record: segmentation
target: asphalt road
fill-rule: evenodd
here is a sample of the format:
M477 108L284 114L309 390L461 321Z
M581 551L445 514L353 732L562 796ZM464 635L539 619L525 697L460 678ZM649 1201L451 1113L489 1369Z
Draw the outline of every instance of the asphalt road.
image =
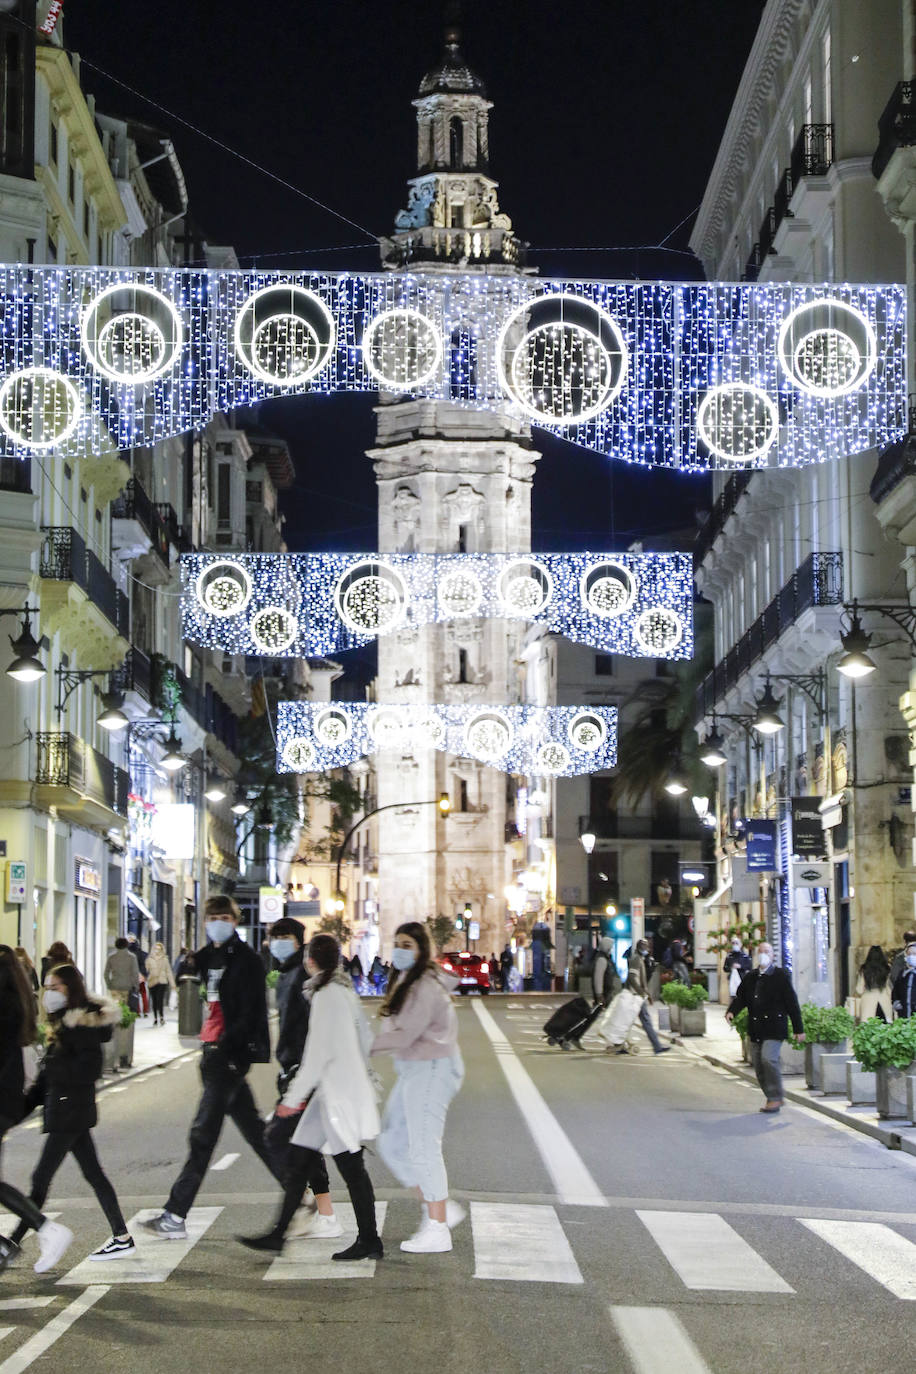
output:
M400 1367L417 1374L473 1370L518 1374L619 1370L641 1374L749 1374L805 1368L806 1374L831 1374L897 1365L912 1336L916 1296L916 1162L802 1108L786 1107L778 1118L760 1116L757 1091L677 1049L663 1056L608 1057L598 1047L563 1054L538 1038L546 1005L518 999L460 1003L461 1040L468 1077L450 1113L446 1147L453 1196L472 1205L448 1255L412 1256L401 1253L398 1242L414 1229L416 1208L374 1156L368 1164L383 1204L386 1259L343 1279L326 1256L343 1242L297 1241L278 1266L236 1244L234 1236L265 1227L277 1203L274 1182L228 1125L197 1203L197 1240L186 1246L146 1240L132 1270L125 1263L80 1263L107 1235L104 1219L72 1162L63 1166L48 1204L77 1234L60 1270L38 1277L30 1269L38 1248L30 1237L20 1262L0 1277L0 1374L36 1369L211 1371L304 1367L313 1357L336 1374ZM185 1062L103 1093L97 1144L128 1217L162 1204L182 1156L198 1085L196 1066ZM4 1175L24 1185L41 1138L33 1126L15 1131L4 1145ZM253 1071L255 1093L266 1111L273 1105L271 1070ZM335 1200L347 1197L331 1166Z

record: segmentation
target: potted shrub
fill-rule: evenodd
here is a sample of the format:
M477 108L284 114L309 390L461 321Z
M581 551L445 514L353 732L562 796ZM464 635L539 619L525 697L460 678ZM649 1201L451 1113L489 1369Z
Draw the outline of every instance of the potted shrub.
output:
M114 1027L112 1039L115 1046L115 1065L124 1068L132 1066L134 1046L134 1024L137 1018L137 1013L131 1010L125 1002L121 1007L121 1018L119 1023Z
M732 1022L732 1027L739 1035L741 1039L742 1053L742 1058L744 1062L749 1062L748 1039L749 1011L747 1007L743 1007L735 1016Z
M679 1014L681 1035L697 1036L706 1034L706 1014L703 1004L708 998L706 987L701 983L695 983L688 987L680 985Z
M865 1071L876 1073L876 1104L879 1117L906 1116L906 1075L916 1072L916 1022L912 1019L901 1019L887 1024L879 1018L868 1018L855 1028L852 1038L853 1053Z
M821 1088L820 1058L825 1053L841 1053L848 1050L850 1037L855 1025L853 1016L843 1006L819 1007L807 1002L802 1007L802 1016L806 1040L804 1045L806 1086L811 1089Z
M681 1028L680 1015L681 1004L680 999L681 993L688 990L675 979L662 985L660 994L662 1001L668 1009L670 1028L672 1032L679 1033Z

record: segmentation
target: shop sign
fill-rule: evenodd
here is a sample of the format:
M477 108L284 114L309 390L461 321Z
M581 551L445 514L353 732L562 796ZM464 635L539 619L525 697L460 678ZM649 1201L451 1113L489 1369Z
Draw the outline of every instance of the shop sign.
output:
M101 891L101 875L90 862L84 859L76 858L75 863L75 887L79 890L95 896L99 895Z
M831 880L830 864L826 862L812 862L808 860L793 861L791 865L792 881L793 888L826 888L830 886Z
M27 885L27 861L8 860L6 866L6 903L19 905L26 901Z
M259 890L259 920L261 924L270 924L280 919L284 914L284 889L280 887L262 886Z
M819 796L806 796L791 798L792 852L797 855L807 855L818 857L825 853L824 821L820 809L823 798Z
M777 869L776 856L776 822L771 820L759 820L747 819L746 824L747 844L746 848L747 872L772 872Z

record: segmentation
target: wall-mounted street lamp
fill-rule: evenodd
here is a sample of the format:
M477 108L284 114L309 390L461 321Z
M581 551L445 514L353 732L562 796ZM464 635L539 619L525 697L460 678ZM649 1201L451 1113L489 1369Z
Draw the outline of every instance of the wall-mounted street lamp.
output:
M912 649L916 653L916 609L908 603L901 605L890 603L860 603L856 600L844 604L844 611L850 615L849 629L840 635L844 653L837 664L838 671L852 680L864 678L876 670L877 666L869 652L872 636L863 629L860 613L876 614L891 620L907 635Z
M338 851L336 866L336 879L335 892L340 896L341 870L343 858L350 840L354 833L364 824L375 815L387 810L410 808L428 805L435 805L443 819L447 818L451 809L450 795L446 792L441 792L436 799L405 803L391 803L373 809L363 815L350 829L344 836Z
M73 692L83 683L99 677L110 677L110 670L71 669L60 666L54 671L58 681L58 691L56 709L58 718L63 716L68 701ZM102 703L102 710L96 722L108 731L114 733L126 728L131 723L123 710L124 699L123 694L110 687L108 691L99 693Z
M20 609L0 608L0 616L10 615L23 616L19 636L9 636L9 641L15 657L6 670L7 675L22 683L30 683L38 680L46 674L46 668L38 657L40 645L31 632L30 616L38 614L37 610L26 605Z
M248 813L250 806L244 787L238 786L235 792L233 801L230 808L232 812L235 816L240 817Z
M770 679L768 676L762 695L757 699L755 716L751 723L753 728L760 734L765 736L775 734L785 728L785 723L779 714L779 703L774 697Z

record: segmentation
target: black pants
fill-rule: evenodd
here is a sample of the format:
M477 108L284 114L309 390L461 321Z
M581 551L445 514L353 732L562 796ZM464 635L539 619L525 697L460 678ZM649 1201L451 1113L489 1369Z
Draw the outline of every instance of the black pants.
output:
M345 1152L332 1156L346 1184L356 1218L359 1241L369 1243L378 1240L373 1187L365 1166L362 1149L356 1152ZM289 1161L284 1197L275 1231L280 1237L284 1236L292 1218L297 1210L318 1162L323 1159L319 1151L294 1145L289 1147ZM298 1123L298 1116L292 1119Z
M200 1068L203 1090L199 1105L189 1133L189 1153L179 1176L173 1185L165 1208L175 1216L185 1218L194 1202L219 1139L226 1116L230 1117L246 1141L281 1184L285 1184L284 1172L276 1172L264 1139L265 1124L258 1112L244 1072L231 1066L224 1053L217 1045L204 1045Z
M150 989L154 1018L163 1019L164 1006L169 987L167 983L154 985Z
M43 1150L32 1176L31 1187L31 1200L39 1209L45 1201L55 1174L68 1153L72 1154L84 1177L92 1188L105 1215L113 1235L125 1233L126 1225L114 1189L99 1161L91 1133L88 1129L77 1133L52 1131L46 1136ZM31 1222L24 1218L13 1234L14 1242L20 1243Z
M271 1169L277 1177L284 1177L284 1187L289 1180L290 1168L294 1161L293 1152L298 1152L298 1147L291 1146L292 1136L301 1118L297 1115L289 1117L275 1116L265 1129L264 1141L271 1160ZM328 1174L323 1155L318 1154L306 1183L316 1195L330 1192Z
M44 1224L45 1217L33 1201L11 1185L4 1183L0 1178L0 1206L17 1216L23 1224L23 1233L26 1228L37 1230ZM4 1118L0 1118L0 1151L5 1133L14 1123Z

